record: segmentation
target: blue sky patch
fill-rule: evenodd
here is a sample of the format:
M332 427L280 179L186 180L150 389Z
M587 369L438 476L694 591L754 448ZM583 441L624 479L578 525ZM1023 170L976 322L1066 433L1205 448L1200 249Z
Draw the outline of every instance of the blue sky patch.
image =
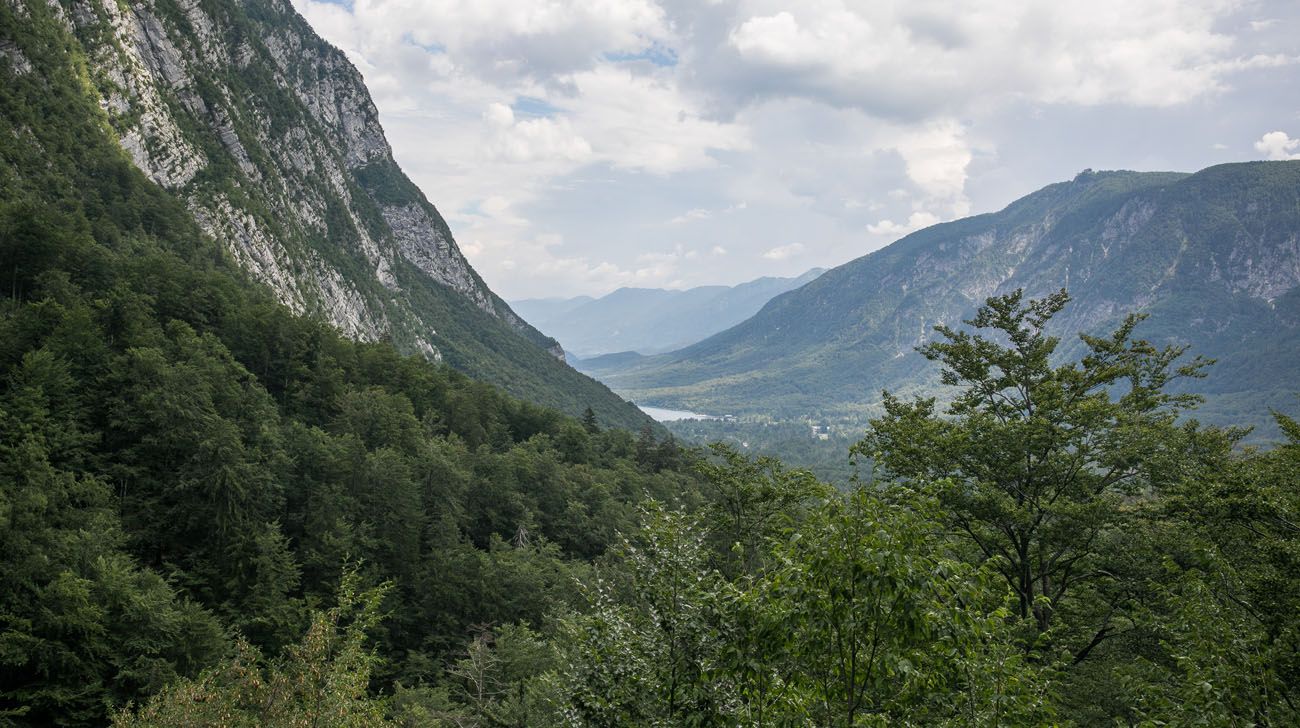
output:
M675 67L678 63L678 56L675 50L657 42L648 48L638 53L604 53L604 59L613 62L628 62L647 61L658 67Z
M559 112L558 108L541 99L528 96L517 96L510 107L517 116L542 117L550 117Z
M403 41L408 44L419 48L430 54L436 55L446 53L446 47L439 43L428 43L430 44L421 43L414 38L413 34L408 32L403 37Z

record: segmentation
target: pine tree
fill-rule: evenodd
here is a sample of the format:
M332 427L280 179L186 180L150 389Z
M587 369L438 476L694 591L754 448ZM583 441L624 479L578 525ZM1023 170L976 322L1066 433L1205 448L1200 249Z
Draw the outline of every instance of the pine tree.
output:
M642 469L648 471L653 471L656 463L657 443L655 435L651 426L647 424L641 428L635 447L635 460Z

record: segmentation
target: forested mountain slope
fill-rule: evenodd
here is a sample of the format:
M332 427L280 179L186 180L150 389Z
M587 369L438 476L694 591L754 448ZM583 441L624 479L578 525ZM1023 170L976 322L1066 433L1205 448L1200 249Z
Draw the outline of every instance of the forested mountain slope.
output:
M1088 358L1053 369L1040 321L1057 307L1012 296L986 304L1004 313L1001 329L952 334L945 363L967 373L952 413L898 400L855 449L882 464L878 479L841 494L803 472L720 448L698 457L644 429L638 437L530 404L385 342L356 342L317 317L294 314L203 231L184 202L148 179L122 149L91 88L83 48L44 4L15 5L0 1L0 473L0 725L258 728L374 726L981 725L1296 725L1297 718L1300 425L1279 417L1289 443L1265 453L1238 448L1236 434L1176 424L1171 414L1184 402L1161 391L1173 362L1121 336L1096 342Z
M524 397L577 414L590 405L604 422L637 428L644 419L602 387L564 365L559 345L524 322L484 284L462 255L441 215L396 165L361 76L342 53L319 38L286 0L212 1L154 0L126 3L96 0L37 3L9 0L10 27L2 40L6 79L43 79L67 69L48 66L31 47L39 24L49 24L72 39L83 63L79 71L81 90L96 102L114 139L142 172L185 205L199 226L291 309L323 317L351 337L366 341L389 340L404 352L419 352ZM58 114L43 123L62 124Z
M697 492L676 445L586 423L514 398L423 357L402 355L387 342L355 342L315 316L297 315L243 271L223 245L205 234L184 200L145 177L122 147L91 85L92 63L56 6L0 3L0 406L0 725L102 726L127 705L238 653L249 668L258 649L273 658L302 635L321 606L344 602L351 586L389 592L363 653L346 671L368 689L367 670L384 661L373 677L386 688L431 680L456 658L474 625L533 622L576 598L575 583L622 530L636 527L636 503L647 496L679 504ZM219 711L207 725L236 725ZM264 713L251 724L279 726Z
M683 347L726 329L750 317L775 296L806 284L822 273L822 269L813 269L799 276L790 278L764 277L733 286L703 286L682 290L635 288L621 288L597 299L582 297L571 299L532 299L513 302L515 309L537 327L559 340L565 351L583 358L618 352L632 351L647 354L659 353Z
M1075 301L1052 325L1068 338L1066 352L1078 350L1071 332L1107 332L1129 311L1149 314L1136 333L1157 343L1185 343L1195 353L1219 359L1206 378L1181 385L1210 397L1200 415L1217 421L1261 421L1269 407L1295 412L1296 375L1300 354L1300 162L1264 162L1216 166L1195 174L1090 172L1023 197L1002 211L933 226L828 272L801 289L779 296L743 324L679 351L638 361L616 373L601 373L604 381L639 401L707 412L746 412L793 416L809 413L855 416L879 401L880 389L934 391L938 373L912 351L931 336L934 324L959 324L987 297L1020 288L1035 297L1066 287Z

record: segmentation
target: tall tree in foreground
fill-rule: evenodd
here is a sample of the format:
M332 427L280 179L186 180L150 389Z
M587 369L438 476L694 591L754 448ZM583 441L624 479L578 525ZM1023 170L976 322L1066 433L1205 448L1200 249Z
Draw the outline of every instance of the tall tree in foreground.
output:
M704 478L705 514L709 522L709 534L723 556L721 570L729 577L755 572L768 554L772 541L812 504L825 499L830 493L830 487L821 483L807 470L787 469L780 461L770 457L750 458L721 442L710 445L714 459L703 459L695 466Z
M1048 674L1028 664L1009 630L1008 593L996 573L958 561L932 519L934 501L920 496L905 504L890 504L861 488L850 494L829 493L810 508L797 532L771 533L764 541L771 554L754 573L741 571L733 580L709 564L719 560L710 551L709 521L652 507L641 531L624 543L614 581L595 584L590 613L568 617L558 631L560 666L555 676L569 726L729 726L1038 725L1052 718Z
M975 333L936 326L943 339L921 346L920 354L942 365L942 383L961 388L942 416L933 397L906 402L884 392L885 415L872 421L867 437L854 447L855 454L872 458L891 478L934 486L951 530L970 543L979 558L993 562L1017 596L1019 616L1041 637L1060 623L1072 627L1070 638L1054 640L1080 660L1114 633L1131 592L1103 588L1115 575L1100 562L1107 540L1126 516L1125 500L1151 489L1163 475L1158 466L1183 438L1174 421L1180 412L1196 403L1196 397L1169 393L1168 385L1177 378L1199 376L1208 362L1198 358L1179 366L1184 347L1158 348L1132 335L1142 316L1130 314L1110 337L1080 336L1085 351L1080 360L1054 364L1060 339L1045 333L1049 321L1070 299L1064 289L1040 300L1026 300L1021 291L989 299L967 323ZM1059 621L1057 617L1085 583L1089 587L1084 614Z
M825 502L779 550L781 567L768 576L771 609L781 616L786 644L768 645L766 655L786 653L790 664L766 656L766 660L789 677L795 692L802 694L804 709L797 720L774 720L773 725L813 724L822 726L951 725L1036 725L1050 720L1049 680L1026 665L1008 628L1007 592L994 572L957 561L934 521L935 502L922 496L897 504L887 503L864 487Z
M1226 464L1211 477L1189 477L1168 487L1156 515L1164 520L1163 541L1167 546L1161 567L1176 578L1159 591L1160 638L1172 655L1164 671L1142 688L1133 702L1139 715L1158 724L1185 722L1188 715L1199 716L1203 725L1300 725L1300 423L1277 413L1276 418L1286 440L1275 448L1224 458Z

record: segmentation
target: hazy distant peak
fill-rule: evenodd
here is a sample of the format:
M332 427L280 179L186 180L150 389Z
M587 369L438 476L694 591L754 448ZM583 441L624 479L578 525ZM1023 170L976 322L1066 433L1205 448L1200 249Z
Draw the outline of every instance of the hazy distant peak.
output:
M794 278L765 277L732 286L710 285L678 290L668 289L624 287L598 298L583 296L566 299L524 299L511 302L512 308L541 331L559 340L566 351L583 359L616 352L658 353L685 346L730 327L754 314L772 298L809 282L822 273L823 269L815 268Z

